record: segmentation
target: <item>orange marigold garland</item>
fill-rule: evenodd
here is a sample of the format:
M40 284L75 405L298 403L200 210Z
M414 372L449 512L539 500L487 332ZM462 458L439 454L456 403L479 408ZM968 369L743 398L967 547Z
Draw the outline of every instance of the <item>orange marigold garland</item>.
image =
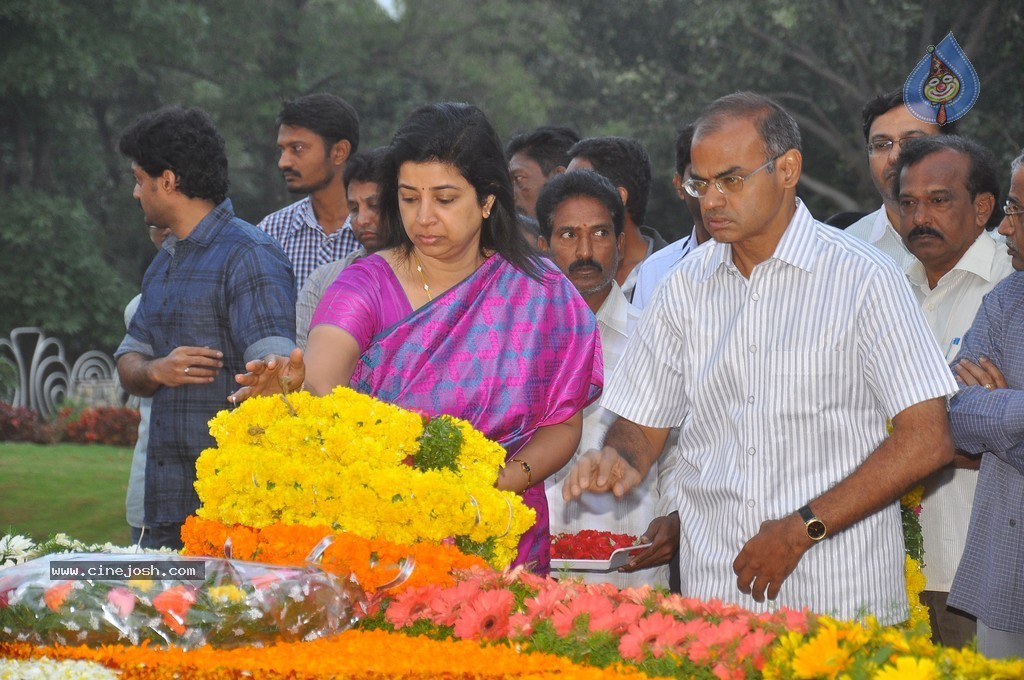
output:
M419 543L412 545L402 545L379 539L370 540L348 533L335 534L330 528L276 524L260 529L238 525L229 525L190 516L183 527L184 554L203 556L222 556L226 540L231 539L233 558L283 565L301 565L309 553L325 536L334 534L334 541L323 554L320 564L325 570L341 574L354 573L361 587L370 594L395 577L403 561L409 558L414 559L415 567L409 579L399 587L421 586L433 584L448 585L454 582L453 573L476 568L487 568L486 562L478 556L465 554L452 546Z
M56 646L38 647L22 643L0 643L0 658L25 659L42 657L89 660L120 670L126 680L169 680L183 678L194 680L219 680L242 678L265 680L315 680L340 677L379 680L390 676L414 679L443 677L473 679L515 677L577 679L584 680L609 677L646 678L644 674L623 666L603 670L577 664L559 656L541 653L523 654L505 645L481 646L471 641L440 641L376 631L350 630L332 638L300 643L288 643L257 649L216 650L206 647L186 652L174 649L158 650L146 646L132 647L110 646L98 648Z

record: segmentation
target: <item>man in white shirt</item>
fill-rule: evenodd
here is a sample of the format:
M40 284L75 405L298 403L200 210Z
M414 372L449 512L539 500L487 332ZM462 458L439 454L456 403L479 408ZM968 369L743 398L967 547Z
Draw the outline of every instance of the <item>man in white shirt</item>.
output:
M649 154L638 139L610 136L586 138L576 143L568 152L570 160L567 170L589 169L597 172L610 180L616 187L626 209L623 246L616 279L627 299L631 301L636 281L637 266L652 254L669 245L656 230L644 224L647 210L652 174Z
M541 233L538 243L575 286L597 317L606 375L622 360L624 348L640 317L640 312L627 301L615 279L623 243L624 207L617 191L610 181L593 171L577 170L556 176L543 187L536 203L537 215ZM580 498L567 502L562 498L561 483L572 465L572 461L546 480L551 534L573 534L589 529L640 537L655 516L659 498L657 465L653 466L639 485L620 498L605 494L583 493ZM631 573L583 574L586 581L612 583L620 588L648 584L665 587L669 583L666 566ZM614 415L595 403L585 409L581 442L574 457L601 443Z
M694 127L692 123L681 128L676 140L676 165L672 183L693 221L693 227L689 236L672 243L645 259L637 268L636 283L631 304L640 309L644 308L658 286L676 264L687 254L701 244L711 239L703 224L698 199L688 194L683 188L683 183L690 178L690 149Z
M869 168L872 180L883 200L883 206L876 211L868 214L847 228L845 232L871 244L889 256L904 270L914 262L914 257L906 247L898 232L899 208L892 191L894 167L903 144L907 140L925 136L956 133L956 122L950 122L942 127L922 121L915 117L904 104L903 88L872 98L862 110L864 136L867 143Z
M659 454L671 427L680 426L677 470L672 477L680 522L681 593L685 596L733 602L757 611L805 607L846 620L872 615L887 626L908 617L904 571L905 557L898 498L908 487L953 459L945 399L957 389L900 269L876 250L814 219L795 195L802 167L799 129L792 117L771 99L752 93L735 93L711 103L697 119L687 191L700 198L704 223L714 241L683 260L658 290L627 345L628 371L622 363L607 382L602 405L620 416L611 426L603 450L584 453L566 479L562 494L569 499L587 490L623 493L640 481Z
M895 166L894 193L900 209L900 235L915 259L906 272L939 348L946 353L946 361L952 361L985 296L1001 280L1014 271L1008 251L985 233L985 227L998 213L999 187L996 164L991 154L975 142L956 136L940 135L906 141ZM966 541L981 458L958 454L952 464L927 477L920 518L924 542L924 573L927 583L921 600L930 607L934 642L957 648L969 643L976 633L974 617L947 608L946 602Z

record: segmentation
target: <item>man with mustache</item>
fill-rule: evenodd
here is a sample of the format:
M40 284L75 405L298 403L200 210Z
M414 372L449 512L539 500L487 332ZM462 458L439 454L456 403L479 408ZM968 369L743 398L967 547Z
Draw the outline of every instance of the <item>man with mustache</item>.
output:
M278 131L277 143L280 153L278 164L290 193L305 195L302 199L265 217L257 226L279 241L293 266L296 290L300 291L306 279L318 266L337 260L358 248L359 244L350 224L347 198L343 175L347 159L357 151L359 139L359 122L355 109L342 98L329 94L311 94L284 102L277 119Z
M895 165L892 193L897 199L900 211L899 232L907 249L916 257L906 272L937 345L952 361L985 296L1001 280L1013 271L1007 250L986 234L985 227L998 221L999 184L993 155L975 142L958 136L938 135L906 140ZM959 611L948 609L946 601L965 544L980 462L977 456L956 455L953 463L926 478L921 516L925 554L923 571L927 582L921 601L929 606L934 642L960 648L977 634L973 618Z
M1005 278L985 297L954 366L962 390L950 401L950 421L955 444L961 449L981 456L981 466L965 549L950 591L949 604L977 616L978 651L990 658L1024 657L1024 570L1020 569L1024 552L1024 538L1021 534L1024 508L1024 330L1024 275L1019 273L1024 267L1024 152L1011 163L1011 183L999 232L1006 237L1007 246L1017 273Z
M846 620L872 615L885 626L908 617L903 536L898 500L905 490L953 458L945 401L957 389L901 270L887 257L862 242L815 220L795 194L802 170L801 136L794 118L767 96L741 91L710 103L697 120L691 150L691 176L683 187L700 200L704 224L713 239L683 259L654 294L626 348L629 364L621 363L607 381L601 406L617 414L601 449L581 455L562 487L566 500L588 491L610 491L619 497L640 481L660 454L671 428L680 427L671 490L680 521L680 583L682 596L732 602L759 612L805 607Z
M615 279L624 241L624 207L619 193L609 180L591 170L576 170L557 175L547 182L539 194L536 207L541 234L537 243L571 281L597 317L606 375L622 360L624 346L637 324L641 313L629 303ZM658 487L658 465L654 466L639 485L620 499L606 494L584 494L574 501L566 502L561 495L561 483L571 467L571 462L546 481L551 533L577 533L585 528L639 536L655 516L660 495ZM600 444L614 415L595 403L585 409L582 436L576 455ZM601 575L590 579L613 583L620 587L638 586L648 583L665 587L668 583L667 569L662 565L643 572Z
M589 169L597 172L608 179L615 185L626 208L623 247L615 278L628 300L632 301L633 291L637 281L638 265L655 252L665 248L668 244L656 230L644 224L646 216L652 176L651 163L648 152L638 139L610 136L586 138L576 143L568 152L570 159L568 170Z
M884 202L880 209L865 216L847 228L846 232L871 244L892 258L904 270L914 262L914 257L907 249L898 232L899 209L896 197L891 193L895 164L904 142L914 138L942 134L956 134L956 122L940 126L922 121L913 116L905 105L902 88L873 98L867 103L862 111L863 131L867 145L869 168L872 180Z
M379 189L386 153L386 147L379 147L368 152L360 152L350 157L344 170L344 181L347 193L351 227L360 243L360 247L341 258L318 267L307 279L299 292L296 307L296 339L299 347L305 350L311 320L326 290L334 281L342 270L357 259L380 250L384 244L380 231L379 200Z

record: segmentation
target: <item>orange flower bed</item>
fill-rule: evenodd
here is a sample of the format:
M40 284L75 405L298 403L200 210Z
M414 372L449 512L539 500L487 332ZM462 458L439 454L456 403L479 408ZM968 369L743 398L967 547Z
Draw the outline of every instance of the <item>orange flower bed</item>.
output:
M242 648L230 650L216 650L206 647L188 652L173 649L159 650L142 647L107 646L99 648L57 646L39 647L22 643L0 643L0 658L25 659L44 657L93 661L120 671L124 680L169 680L183 678L198 680L224 680L240 678L271 680L316 680L339 677L377 680L390 677L483 679L508 677L525 678L599 679L609 677L648 678L638 671L621 666L604 670L578 665L561 657L540 653L522 654L504 645L482 646L472 641L440 641L376 631L348 631L333 638L301 643L282 644L267 648Z
M445 586L454 584L453 572L477 569L491 570L483 558L465 554L454 547L425 543L402 545L378 539L370 540L348 533L335 534L330 528L277 524L260 529L239 525L228 525L192 516L187 519L182 530L183 553L188 555L222 557L226 540L231 538L233 559L285 565L302 565L309 553L325 536L334 535L334 541L322 556L321 565L325 570L341 574L354 573L361 587L370 595L396 576L402 560L411 558L416 562L412 575L401 587L411 587L435 584Z

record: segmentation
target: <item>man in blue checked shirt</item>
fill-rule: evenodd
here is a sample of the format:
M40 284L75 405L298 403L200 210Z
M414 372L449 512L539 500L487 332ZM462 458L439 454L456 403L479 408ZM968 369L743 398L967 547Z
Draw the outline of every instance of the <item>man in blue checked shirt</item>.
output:
M296 291L300 291L307 277L319 266L339 259L358 249L360 244L352 230L343 175L348 158L357 151L359 139L359 121L355 109L341 98L330 94L311 94L284 102L277 120L279 128L277 143L280 153L278 164L290 193L304 195L302 199L264 218L257 226L281 244L294 269Z
M140 543L144 547L181 548L180 526L200 505L194 486L196 459L202 450L213 445L207 422L226 405L236 374L244 372L245 362L272 354L288 354L294 347L295 288L289 261L275 240L235 216L229 198L225 143L207 114L199 109L166 108L140 116L121 136L120 152L131 160L135 182L133 195L140 203L147 223L172 230L143 278L141 301L116 355L121 383L131 394L153 398L145 477L144 530Z
M977 616L978 650L989 658L1024 657L1024 472L1024 307L1020 304L1024 296L1024 194L1024 152L1011 164L1011 183L999 232L1006 237L1007 249L1017 272L1007 277L988 294L962 344L954 369L962 389L950 402L951 429L957 448L981 455L981 465L965 548L950 591L949 604Z

